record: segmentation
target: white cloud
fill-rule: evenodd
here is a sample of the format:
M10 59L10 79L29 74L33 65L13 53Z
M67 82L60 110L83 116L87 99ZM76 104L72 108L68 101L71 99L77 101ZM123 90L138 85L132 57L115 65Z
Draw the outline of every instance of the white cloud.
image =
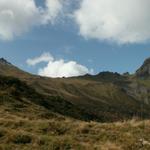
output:
M31 27L48 23L54 23L54 22L58 15L61 10L62 12L63 4L61 0L44 0L46 8L39 7L36 5L35 0L0 0L0 39L5 40L9 40L13 39L14 36L18 36L25 32L27 32Z
M94 2L91 0L82 0L81 5L79 9L75 11L74 16L76 21L79 26L80 30L80 34L86 38L91 38L101 40L105 40L114 41L118 43L141 43L150 40L150 11L149 7L150 5L150 1L148 0L94 0Z
M51 61L50 60L46 67L43 68L39 70L38 74L42 76L55 77L67 77L78 76L83 75L89 73L90 73L90 72L87 67L84 66L77 63L78 62L73 61L65 62L62 58L61 60Z
M39 15L39 12L33 0L0 0L0 38L6 40L11 39L14 37L12 36L17 36L24 32L25 32L29 29L28 28L37 23L37 19Z
M89 73L93 73L93 71L92 69L90 70L86 67L80 64L79 64L75 61L68 61L66 62L65 60L61 59L58 60L54 59L54 57L49 53L45 53L43 54L39 57L32 59L28 59L27 62L29 65L35 65L41 62L48 62L48 63L44 68L40 68L38 72L39 75L44 76L55 78L58 77L70 77L83 75Z
M53 58L51 54L49 53L43 53L41 56L30 59L27 59L26 63L30 66L34 66L42 62L46 62L53 61Z
M46 0L46 6L47 8L44 13L43 19L43 23L48 23L49 22L53 23L58 15L63 11L63 8L64 0Z

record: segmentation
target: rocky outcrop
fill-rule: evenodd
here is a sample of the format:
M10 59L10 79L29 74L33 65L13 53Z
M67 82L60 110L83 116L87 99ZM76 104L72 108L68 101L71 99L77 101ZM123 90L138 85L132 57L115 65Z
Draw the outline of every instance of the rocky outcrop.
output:
M136 76L138 77L145 78L150 77L150 58L149 58L145 60L143 64L136 72Z

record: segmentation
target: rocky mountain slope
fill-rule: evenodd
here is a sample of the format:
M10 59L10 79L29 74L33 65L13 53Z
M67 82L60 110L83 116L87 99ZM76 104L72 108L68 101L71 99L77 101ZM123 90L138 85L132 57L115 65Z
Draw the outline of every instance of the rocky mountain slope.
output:
M145 60L143 64L136 72L136 76L142 78L149 78L150 76L150 58L149 58Z
M63 108L59 108L59 104L54 107L59 109L55 111L62 114L59 110L61 109L64 113L72 117L79 118L83 120L95 120L103 122L115 121L127 119L130 119L134 117L150 118L150 97L149 93L150 89L150 85L145 79L141 78L139 71L134 75L121 75L117 73L103 72L93 76L91 75L87 75L79 77L67 78L59 78L55 79L37 76L24 72L2 58L0 61L0 74L3 76L7 76L17 78L28 86L27 89L30 89L26 92L29 94L32 88L37 93L47 98L40 97L42 98L37 102L44 103L44 107L51 110L52 109L51 105L54 106L55 104L55 100L50 100L51 97L59 97L65 104ZM35 97L31 101L35 103ZM76 112L80 112L75 115L71 115ZM47 99L46 102L42 99ZM32 95L32 93L28 95Z

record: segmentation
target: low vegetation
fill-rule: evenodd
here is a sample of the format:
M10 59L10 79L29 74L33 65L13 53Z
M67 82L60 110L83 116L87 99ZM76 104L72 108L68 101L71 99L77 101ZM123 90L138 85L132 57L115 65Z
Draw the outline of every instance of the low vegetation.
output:
M0 146L0 150L150 150L150 121L149 84L148 79L141 79L134 76L126 75L122 76L116 73L105 72L94 76L87 75L79 78L57 79L44 78L28 74L14 67L10 64L5 63L0 70ZM6 74L14 76L12 77L1 76ZM14 78L19 76L19 79Z
M38 93L23 82L11 77L6 77L0 76L0 87L0 150L30 150L34 149L39 150L93 150L134 150L141 149L146 150L150 149L150 145L149 141L150 137L150 128L150 121L144 121L144 125L141 120L122 121L114 123L99 123L86 118L89 114L82 114L79 109L74 106L60 97L49 97L42 95ZM81 117L85 117L84 119Z
M49 116L50 120L43 117L36 115L33 118L33 113L29 118L29 114L25 114L19 113L17 114L11 113L1 109L0 114L0 150L19 150L17 149L26 150L30 150L34 149L39 150L74 150L72 149L79 150L140 150L138 149L145 150L150 150L150 134L150 121L139 121L134 119L129 121L111 123L107 123L87 122L76 120L58 115L54 116Z

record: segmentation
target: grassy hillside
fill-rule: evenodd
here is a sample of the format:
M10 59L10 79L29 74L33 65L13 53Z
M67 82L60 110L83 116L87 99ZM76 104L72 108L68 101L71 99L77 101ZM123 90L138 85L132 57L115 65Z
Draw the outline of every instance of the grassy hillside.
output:
M94 120L102 122L107 122L118 121L128 119L132 119L133 117L137 117L141 118L142 113L142 118L149 119L150 117L150 112L149 93L149 88L145 86L142 82L140 82L135 78L128 76L124 76L117 73L105 72L99 74L94 76L86 75L81 77L67 78L59 78L55 79L43 77L32 75L21 70L6 62L0 64L0 75L12 77L16 77L28 87L24 87L26 94L21 91L20 96L27 96L26 99L31 99L33 102L46 108L54 111L58 113L82 120ZM147 91L143 96L143 89L145 90L145 87ZM16 92L20 90L18 85L16 88ZM7 87L10 87L9 83Z
M50 114L39 108L32 105L27 110L17 111L13 111L13 112L9 110L4 107L0 107L0 150L19 150L17 149L25 150L30 150L34 149L39 150L73 150L71 149L80 150L140 150L150 150L150 134L150 121L144 121L144 127L143 125L143 121L134 120L121 122L109 123L87 122L77 120L66 117L56 114Z
M124 76L114 73L107 72L92 76L87 75L81 77L56 79L46 78L29 74L5 62L6 63L0 64L0 150L33 150L31 149L40 150L118 150L150 150L150 137L148 133L150 133L150 121L145 119L150 119L149 87L150 89L149 79L141 79L131 75Z
M55 113L70 117L75 118L81 120L90 120L93 118L94 120L94 115L92 118L91 114L84 110L76 106L59 96L49 96L36 92L33 88L28 86L26 83L19 80L15 78L11 77L0 76L0 104L2 107L6 106L8 107L10 111L18 111L28 110L29 107L34 107L41 108L44 111L50 113ZM40 113L40 109L39 110L39 114Z
M49 96L40 94L30 87L25 83L15 78L9 77L0 76L0 150L30 150L34 149L39 150L70 150L74 149L81 150L135 150L139 149L144 150L150 150L150 137L148 133L150 132L150 121L142 121L134 119L130 121L126 121L110 123L100 123L93 121L81 121L83 116L86 118L86 114L82 114L81 110L66 101L60 97Z

